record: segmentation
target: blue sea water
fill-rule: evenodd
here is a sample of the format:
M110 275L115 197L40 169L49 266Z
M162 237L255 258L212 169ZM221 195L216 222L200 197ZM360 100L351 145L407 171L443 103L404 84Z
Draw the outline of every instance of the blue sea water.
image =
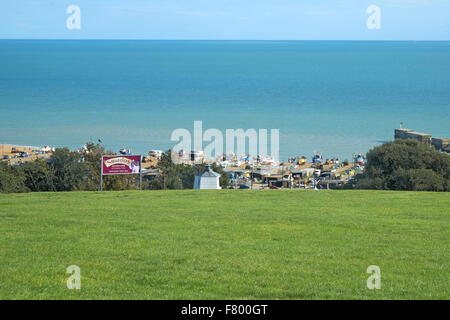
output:
M78 148L87 141L101 138L106 148L116 151L123 147L131 148L134 153L145 153L152 149L170 149L174 144L170 139L171 132L179 127L193 130L193 120L203 120L203 129L274 128L280 129L280 156L283 160L295 155L311 155L317 151L328 157L350 158L353 152L363 153L379 143L393 139L393 131L402 121L406 127L438 136L450 137L450 42L241 41L23 41L1 40L0 48L0 143L40 146L47 145Z

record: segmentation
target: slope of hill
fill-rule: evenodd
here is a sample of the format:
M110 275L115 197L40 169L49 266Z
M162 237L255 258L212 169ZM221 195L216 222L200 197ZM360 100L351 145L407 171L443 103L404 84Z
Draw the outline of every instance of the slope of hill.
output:
M450 200L448 193L365 191L291 191L279 190L251 191L245 190L191 191L150 191L43 193L0 195L0 228L1 238L0 299L230 299L361 299L410 299L449 298L450 276L449 272ZM366 285L368 265L378 265L381 270L381 290L369 290ZM81 267L81 290L69 290L65 284L70 275L65 271L70 264Z

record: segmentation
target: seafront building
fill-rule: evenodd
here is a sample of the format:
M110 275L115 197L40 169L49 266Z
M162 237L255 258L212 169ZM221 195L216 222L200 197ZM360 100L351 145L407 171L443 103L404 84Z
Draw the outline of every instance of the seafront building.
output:
M194 189L221 189L219 182L220 174L214 172L208 164L206 170L195 176L194 185Z

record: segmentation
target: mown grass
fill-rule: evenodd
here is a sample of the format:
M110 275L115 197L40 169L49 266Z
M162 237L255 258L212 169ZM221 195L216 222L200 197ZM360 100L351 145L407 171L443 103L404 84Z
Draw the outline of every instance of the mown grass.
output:
M46 193L0 195L0 299L295 299L449 299L450 193L364 191L302 191L268 190L264 191L234 190L206 191L149 191ZM381 290L369 290L366 286L368 265L378 265L381 269ZM66 267L77 264L81 269L81 290L68 290Z

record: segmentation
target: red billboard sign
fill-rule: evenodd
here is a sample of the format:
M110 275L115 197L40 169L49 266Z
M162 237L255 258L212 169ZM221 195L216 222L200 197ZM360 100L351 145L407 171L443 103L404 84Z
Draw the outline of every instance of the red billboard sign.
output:
M102 156L102 175L130 174L137 174L141 173L141 155L119 155L117 156Z

